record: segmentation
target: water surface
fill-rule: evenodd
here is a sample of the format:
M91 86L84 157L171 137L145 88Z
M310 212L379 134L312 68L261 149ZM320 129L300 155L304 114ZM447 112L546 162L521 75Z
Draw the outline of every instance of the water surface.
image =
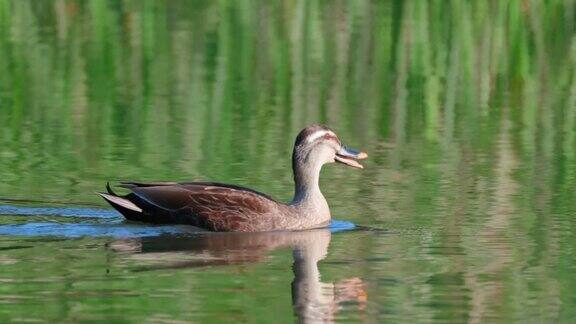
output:
M246 322L345 321L380 322L572 322L576 315L576 218L576 9L571 1L193 1L150 1L0 0L0 321ZM156 226L126 223L96 195L111 180L206 180L245 185L286 201L292 196L291 149L298 130L315 121L331 125L348 146L361 148L371 154L362 171L331 164L322 170L321 185L335 219L344 221L327 230L249 235L200 233L187 226Z

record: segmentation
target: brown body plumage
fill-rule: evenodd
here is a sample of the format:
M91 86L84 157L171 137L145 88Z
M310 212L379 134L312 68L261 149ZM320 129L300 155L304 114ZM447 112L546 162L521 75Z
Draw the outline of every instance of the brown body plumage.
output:
M293 168L296 187L293 201L288 204L281 203L262 193L243 187L218 183L200 182L178 183L171 182L151 183L124 182L119 185L132 191L127 195L119 196L107 185L107 193L100 193L111 205L129 220L158 223L188 224L214 231L229 231L252 232L276 230L290 230L314 228L326 225L330 220L330 212L326 201L320 191L318 184L320 169L323 164L336 161L355 167L362 167L355 160L365 158L366 154L348 149L342 145L334 133L325 126L313 125L301 131L296 140L293 156Z

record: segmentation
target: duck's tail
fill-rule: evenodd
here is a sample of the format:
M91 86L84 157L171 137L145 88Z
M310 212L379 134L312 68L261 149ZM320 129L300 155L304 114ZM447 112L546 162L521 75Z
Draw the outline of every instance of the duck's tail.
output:
M114 208L123 215L126 219L131 220L141 220L143 215L143 210L131 201L129 199L129 195L122 197L113 192L108 182L106 186L107 193L97 193L102 197Z

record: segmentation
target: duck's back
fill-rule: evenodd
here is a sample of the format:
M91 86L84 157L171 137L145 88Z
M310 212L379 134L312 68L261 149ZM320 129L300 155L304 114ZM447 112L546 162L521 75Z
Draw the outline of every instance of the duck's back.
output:
M290 208L266 195L250 189L238 186L207 182L169 183L148 183L126 182L120 185L133 191L125 196L116 195L107 185L108 193L102 195L109 203L129 220L140 221L155 223L188 224L214 231L254 231L271 230L286 227L285 223L290 216Z

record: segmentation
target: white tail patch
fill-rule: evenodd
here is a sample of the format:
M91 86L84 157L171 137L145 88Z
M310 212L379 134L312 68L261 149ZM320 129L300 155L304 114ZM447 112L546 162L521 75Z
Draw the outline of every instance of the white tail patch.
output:
M138 212L142 213L142 209L140 208L130 201L126 199L119 197L103 193L99 193L103 198L113 203L121 206L128 209Z

